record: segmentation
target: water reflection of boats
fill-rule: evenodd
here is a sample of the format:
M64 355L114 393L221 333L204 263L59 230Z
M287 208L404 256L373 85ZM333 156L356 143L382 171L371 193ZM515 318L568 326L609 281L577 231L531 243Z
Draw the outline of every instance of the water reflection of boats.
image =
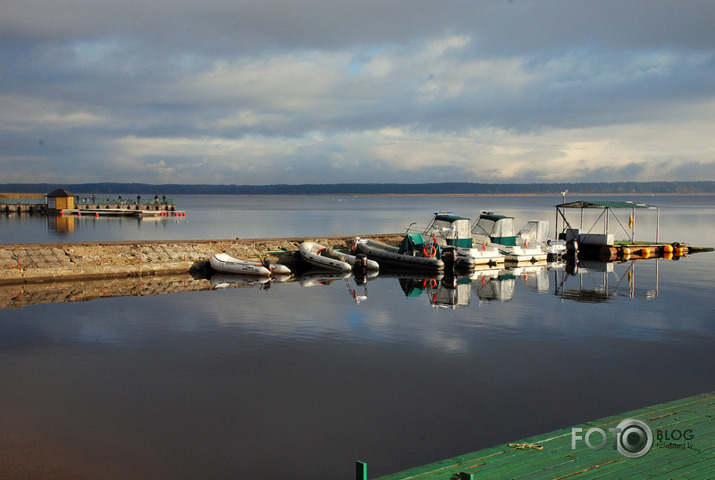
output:
M426 276L424 277L397 276L401 288L405 296L412 298L421 296L426 291L436 289L439 283L439 279Z
M507 269L518 278L523 280L523 282L527 287L538 291L544 293L550 290L548 271L545 265L520 265L509 266Z
M448 276L440 281L438 287L430 292L430 304L436 308L455 308L469 306L470 302L471 290L472 283L470 278L458 276Z
M319 285L330 285L335 281L349 278L352 274L351 272L340 272L318 271L309 271L301 273L298 279L301 286L306 287L311 287Z
M511 271L504 269L499 270L485 270L477 272L471 277L474 290L479 299L480 306L484 302L494 301L505 302L513 299L515 289L516 277Z
M231 287L240 287L261 285L266 284L272 280L269 276L260 276L234 275L221 273L212 276L210 279L211 289L219 289Z
M554 294L562 299L588 303L598 303L607 302L616 297L639 298L652 299L659 295L659 260L655 258L653 288L636 289L636 261L626 262L606 262L581 260L576 263L569 263L564 270L553 270L555 287Z

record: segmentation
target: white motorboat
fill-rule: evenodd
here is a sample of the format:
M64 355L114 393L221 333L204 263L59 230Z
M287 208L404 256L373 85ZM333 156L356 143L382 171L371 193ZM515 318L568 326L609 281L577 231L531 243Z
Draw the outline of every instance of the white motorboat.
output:
M517 238L514 232L514 218L509 216L497 215L491 212L484 212L479 217L472 228L472 238L474 242L478 244L494 246L505 256L507 262L529 262L533 263L546 262L548 255L543 250L539 244L530 244L528 239Z
M352 266L346 259L342 260L325 255L330 252L325 246L312 242L302 242L299 246L300 255L309 263L319 268L331 270L339 272L352 272Z
M517 233L517 237L519 237L530 245L537 245L541 246L542 250L546 252L550 261L555 261L567 254L567 246L565 240L558 240L550 238L550 223L545 220L531 220Z
M233 274L264 276L271 276L271 271L263 263L256 261L238 259L224 253L219 253L211 256L210 260L210 264L213 269L219 272Z
M424 237L434 237L440 246L454 246L457 252L456 267L471 269L481 265L495 266L504 263L505 257L495 245L489 245L485 242L475 246L470 229L470 218L458 216L450 212L437 212L423 232Z

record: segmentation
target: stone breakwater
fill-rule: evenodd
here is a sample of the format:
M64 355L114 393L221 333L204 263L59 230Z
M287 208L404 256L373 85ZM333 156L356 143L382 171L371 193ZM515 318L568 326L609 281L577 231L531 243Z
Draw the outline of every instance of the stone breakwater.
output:
M256 259L265 254L274 262L291 263L301 241L312 241L334 248L348 248L354 243L354 236L344 237L328 237L191 241L96 242L39 244L16 244L0 245L0 284L38 283L63 281L179 274L203 269L212 254L224 252L237 258ZM368 237L387 243L396 244L402 239L402 234L368 235Z

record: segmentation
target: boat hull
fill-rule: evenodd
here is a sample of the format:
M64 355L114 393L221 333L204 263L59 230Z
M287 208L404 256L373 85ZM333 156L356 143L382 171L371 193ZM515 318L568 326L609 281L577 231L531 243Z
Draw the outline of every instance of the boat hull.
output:
M368 239L363 239L356 243L356 251L364 254L369 258L375 260L381 266L388 266L398 268L404 268L420 270L443 271L445 267L442 260L435 258L408 255L399 253L398 248Z
M325 248L324 246L313 242L302 242L299 247L299 252L302 258L310 264L319 268L339 272L352 272L352 266L347 262L321 255Z
M259 262L239 259L232 257L229 255L221 253L212 255L210 259L210 264L213 269L222 273L258 276L270 276L271 272Z
M504 256L507 263L545 263L548 258L548 254L538 247L532 248L528 248L517 246L498 246L501 252Z

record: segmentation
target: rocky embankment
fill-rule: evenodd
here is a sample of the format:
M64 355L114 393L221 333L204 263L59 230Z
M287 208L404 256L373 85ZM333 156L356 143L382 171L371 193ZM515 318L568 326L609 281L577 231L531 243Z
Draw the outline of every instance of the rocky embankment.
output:
M334 248L348 248L354 243L354 237L328 237L191 241L100 242L0 245L0 283L4 285L82 280L179 274L203 269L213 253L223 252L238 258L255 259L267 255L274 262L291 263L301 241L312 241ZM395 245L402 238L401 234L368 235L368 237Z

